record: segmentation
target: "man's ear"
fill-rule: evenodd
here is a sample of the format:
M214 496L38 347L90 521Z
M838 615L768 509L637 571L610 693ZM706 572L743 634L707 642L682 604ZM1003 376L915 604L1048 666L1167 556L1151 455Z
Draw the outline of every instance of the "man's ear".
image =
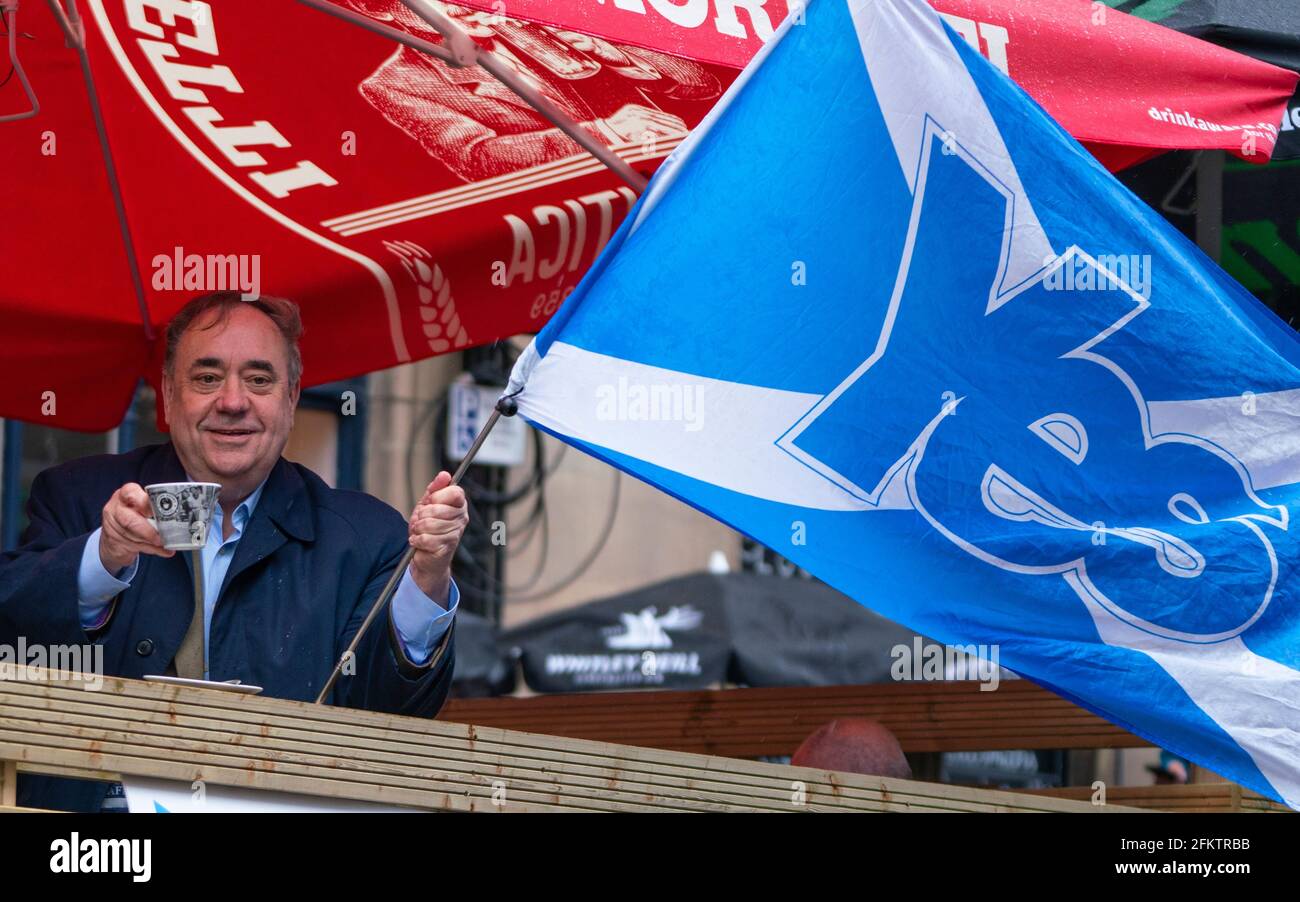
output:
M290 393L290 426L292 427L294 420L294 416L300 399L301 391L301 384L299 383L293 387Z
M170 427L170 405L173 386L171 378L169 374L164 371L161 382L164 422Z

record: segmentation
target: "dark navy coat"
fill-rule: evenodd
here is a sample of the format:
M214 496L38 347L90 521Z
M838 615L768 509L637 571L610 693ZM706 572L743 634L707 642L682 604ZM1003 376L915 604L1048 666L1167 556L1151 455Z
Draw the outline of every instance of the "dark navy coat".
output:
M364 493L332 489L309 469L281 458L272 470L233 556L212 616L208 653L210 678L259 685L267 696L313 702L407 547L407 520L386 504ZM187 553L164 558L143 554L131 585L114 600L110 619L94 634L82 631L78 607L78 570L87 538L100 524L102 508L121 485L184 481L187 477L171 443L144 447L125 454L92 456L47 469L33 481L28 506L30 522L19 549L0 555L0 642L15 646L20 635L29 646L103 644L105 675L135 678L167 672L194 615L193 591ZM355 676L342 677L333 689L332 704L413 716L435 717L449 692L454 662L454 623L425 666L415 666L406 656L390 618L385 613L368 632L357 651ZM98 810L109 784L23 774L19 784L19 805L70 810Z

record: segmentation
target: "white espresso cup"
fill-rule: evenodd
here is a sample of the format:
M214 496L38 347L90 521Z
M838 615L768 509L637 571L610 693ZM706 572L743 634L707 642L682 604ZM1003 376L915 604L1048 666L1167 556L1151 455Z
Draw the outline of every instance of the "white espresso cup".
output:
M153 484L144 487L149 496L154 515L149 521L159 532L165 548L173 550L196 550L204 547L221 486L214 483L180 482Z

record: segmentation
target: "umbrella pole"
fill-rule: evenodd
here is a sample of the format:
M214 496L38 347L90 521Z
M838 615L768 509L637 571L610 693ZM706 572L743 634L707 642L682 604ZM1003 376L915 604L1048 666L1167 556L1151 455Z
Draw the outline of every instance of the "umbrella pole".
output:
M584 129L492 53L483 52L464 30L425 0L401 0L402 3L442 35L445 43L441 46L419 39L325 0L298 0L298 2L394 40L402 44L432 55L449 65L459 68L476 65L484 69L613 172L639 194L644 192L649 181L608 147Z
M140 272L137 253L126 212L115 161L108 138L101 107L85 44L85 26L76 6L76 0L70 0L67 14L57 0L47 0L51 11L63 32L68 46L77 51L98 139L121 236L126 253L126 260L140 315L146 341L154 341L155 334L145 297L143 280Z
M357 647L374 621L389 602L415 555L415 548L409 547L400 560L371 609L317 697L315 704L323 704L339 678L346 664L354 658ZM453 475L450 485L458 485L497 422L503 416L514 416L517 411L517 405L512 396L505 396L498 400L496 407L476 437L471 447Z

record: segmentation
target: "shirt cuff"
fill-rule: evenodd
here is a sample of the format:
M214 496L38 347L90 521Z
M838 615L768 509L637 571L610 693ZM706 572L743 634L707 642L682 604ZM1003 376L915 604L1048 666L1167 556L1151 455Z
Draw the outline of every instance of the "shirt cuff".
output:
M426 595L415 582L408 567L393 597L390 608L392 620L407 656L414 665L421 666L428 662L434 649L450 627L459 603L460 593L455 581L450 580L446 609Z
M82 555L78 572L78 587L79 619L84 630L98 629L106 618L112 599L128 587L138 568L138 559L115 575L108 572L101 561L99 550L102 528L97 528L88 536Z

